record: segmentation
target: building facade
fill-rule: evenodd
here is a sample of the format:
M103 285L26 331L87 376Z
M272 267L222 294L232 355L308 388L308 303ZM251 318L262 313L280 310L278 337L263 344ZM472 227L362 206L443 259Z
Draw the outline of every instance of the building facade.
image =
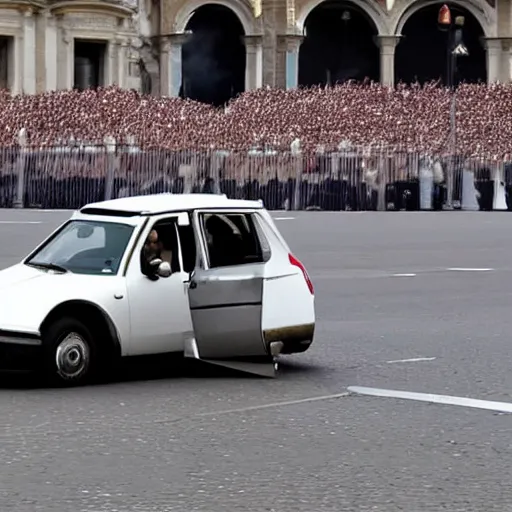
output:
M86 0L54 2L18 1L2 0L0 4L0 88L8 88L15 94L23 93L30 94L50 90L69 89L83 81L97 85L118 84L123 87L141 88L138 66L138 51L133 47L138 34L134 20L134 8L127 5L104 1ZM80 60L83 53L93 55L87 63Z
M304 40L308 17L325 2L321 0L140 0L136 2L109 0L0 0L0 88L8 88L14 93L35 93L43 91L116 84L157 94L176 96L180 94L183 76L183 47L190 35L188 26L195 13L206 4L223 5L236 15L243 30L242 40L245 47L245 90L266 86L293 88L299 84L299 52ZM379 76L382 83L392 85L396 80L395 53L403 38L403 32L408 20L424 9L441 6L440 2L427 0L338 0L345 5L355 7L364 14L374 31L373 41L379 53ZM480 40L485 52L486 81L512 81L511 55L512 45L512 0L455 0L449 3L462 9L478 22L481 32Z

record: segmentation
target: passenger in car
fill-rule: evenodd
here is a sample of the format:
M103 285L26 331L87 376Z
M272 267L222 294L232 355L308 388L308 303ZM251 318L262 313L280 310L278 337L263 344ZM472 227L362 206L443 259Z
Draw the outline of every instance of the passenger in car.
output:
M141 252L141 267L142 273L152 280L157 280L159 276L156 276L152 270L151 266L151 262L156 259L160 257L161 249L158 237L158 233L156 230L152 230L148 236Z

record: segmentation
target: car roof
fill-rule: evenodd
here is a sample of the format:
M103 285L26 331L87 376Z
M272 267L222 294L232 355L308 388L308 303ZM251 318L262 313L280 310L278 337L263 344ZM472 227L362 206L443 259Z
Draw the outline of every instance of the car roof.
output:
M220 194L177 194L164 193L160 194L129 197L93 203L83 206L80 210L81 213L105 212L105 215L116 212L120 214L145 215L155 215L172 211L184 211L200 209L262 209L263 205L260 201L237 200L229 199L226 195Z

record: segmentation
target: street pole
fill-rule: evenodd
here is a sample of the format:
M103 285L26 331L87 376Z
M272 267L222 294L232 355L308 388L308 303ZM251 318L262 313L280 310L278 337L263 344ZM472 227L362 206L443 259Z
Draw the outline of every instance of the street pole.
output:
M451 90L450 115L449 152L451 165L448 168L446 179L447 197L446 206L449 210L453 208L453 192L456 167L456 119L457 61L458 56L467 56L468 52L462 40L462 30L465 20L463 16L457 16L452 24L451 10L445 3L439 11L438 18L438 28L442 31L447 31L446 74L446 86Z

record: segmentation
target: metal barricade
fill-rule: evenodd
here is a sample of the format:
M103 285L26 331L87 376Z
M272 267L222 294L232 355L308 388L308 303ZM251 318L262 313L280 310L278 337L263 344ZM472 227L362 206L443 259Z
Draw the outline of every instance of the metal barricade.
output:
M128 196L167 193L222 193L231 198L262 200L268 209L322 210L329 211L406 210L433 210L445 207L486 210L499 209L512 209L512 164L497 159L408 151L398 147L340 147L328 151L322 148L312 152L255 149L248 151L226 151L221 148L204 151L156 149L141 149L132 144L120 145L109 139L102 145L90 145L36 148L21 146L0 148L0 207L62 208L75 209L87 203Z

